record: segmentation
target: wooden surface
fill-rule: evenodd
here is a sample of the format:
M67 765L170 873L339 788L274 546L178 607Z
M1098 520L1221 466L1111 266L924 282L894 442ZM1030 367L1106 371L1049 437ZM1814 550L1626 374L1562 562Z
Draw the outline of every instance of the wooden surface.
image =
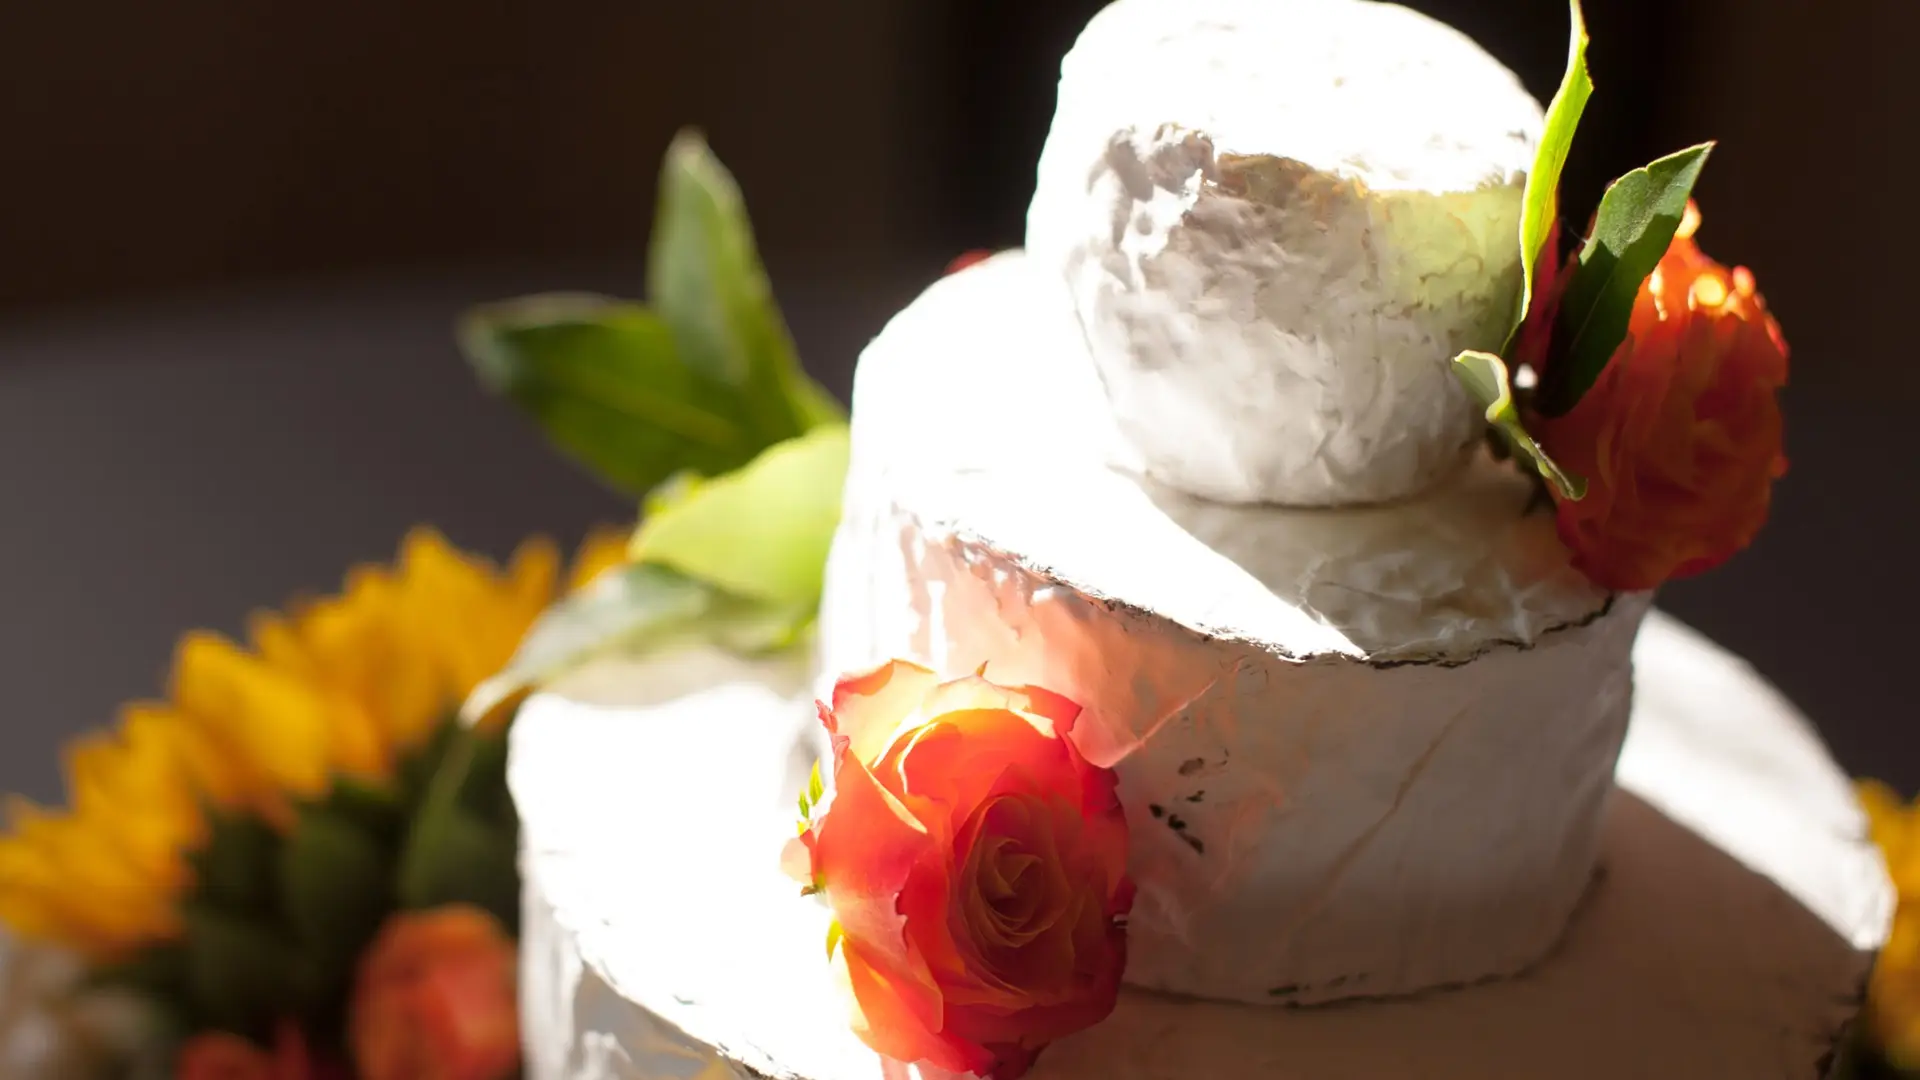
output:
M1663 615L1646 628L1638 705L1604 832L1604 868L1560 947L1526 976L1412 998L1309 1009L1221 1005L1126 991L1113 1018L1046 1051L1032 1080L1319 1080L1685 1077L1694 1080L1812 1080L1825 1075L1862 995L1871 953L1886 933L1892 894L1846 785L1803 720L1741 663ZM790 749L807 720L800 674L691 655L593 672L565 693L534 698L516 728L510 780L524 823L527 928L522 953L531 1080L741 1076L809 1080L878 1080L880 1064L850 1036L821 951L827 915L779 874L775 861L801 771Z

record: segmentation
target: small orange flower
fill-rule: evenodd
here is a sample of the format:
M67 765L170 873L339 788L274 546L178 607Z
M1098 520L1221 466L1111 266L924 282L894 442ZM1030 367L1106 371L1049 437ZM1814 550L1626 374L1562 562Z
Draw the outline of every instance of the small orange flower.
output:
M241 1037L224 1032L204 1032L188 1040L180 1049L175 1068L176 1080L315 1080L316 1073L298 1029L289 1023L279 1029L273 1051L268 1051Z
M1677 236L1636 299L1628 336L1592 388L1566 416L1530 418L1528 427L1557 462L1590 482L1586 499L1558 502L1558 530L1580 569L1599 585L1616 590L1642 590L1715 567L1749 544L1768 516L1772 484L1786 469L1777 394L1788 378L1788 348L1749 271L1724 267L1702 253L1693 239L1700 215L1691 203Z
M805 878L826 895L836 919L834 962L851 998L854 1030L873 1050L893 1059L1004 1080L1021 1076L1045 1044L1104 1019L1114 1007L1126 953L1124 923L1134 893L1127 871L1127 830L1112 771L1091 765L1068 738L1080 708L1039 688L1007 689L978 676L942 684L926 669L899 660L866 675L842 680L821 712L834 743L834 795L795 848Z
M389 921L363 960L351 1008L349 1036L359 1080L499 1080L514 1073L520 1061L514 946L493 917L473 907L453 906L425 912L400 914Z

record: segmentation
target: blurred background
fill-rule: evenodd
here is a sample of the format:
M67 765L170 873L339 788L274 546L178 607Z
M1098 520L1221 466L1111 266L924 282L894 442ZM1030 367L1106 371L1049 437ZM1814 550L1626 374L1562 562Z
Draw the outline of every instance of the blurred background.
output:
M638 295L657 162L675 128L699 124L742 182L781 301L813 372L844 395L858 348L961 249L1016 245L1061 54L1101 0L839 0L835 4L618 2L266 4L228 0L162 5L106 0L89 4L5 4L0 20L0 689L0 790L56 797L55 747L72 733L108 720L117 702L161 692L173 639L190 625L239 632L248 610L335 585L349 563L386 558L413 521L436 522L458 543L499 555L534 530L573 540L592 522L624 520L629 509L551 453L516 412L476 390L451 345L449 324L466 304L536 290L583 288ZM1754 267L1796 350L1788 414L1792 469L1764 538L1725 570L1665 593L1665 605L1748 657L1816 718L1848 769L1920 787L1920 714L1907 694L1920 522L1905 474L1920 382L1898 311L1917 290L1915 216L1905 203L1918 95L1895 48L1920 36L1920 5L1907 0L1588 0L1598 92L1568 175L1569 214L1582 221L1609 177L1694 140L1722 140L1702 187L1707 251ZM1481 40L1545 100L1565 61L1563 0L1412 0Z

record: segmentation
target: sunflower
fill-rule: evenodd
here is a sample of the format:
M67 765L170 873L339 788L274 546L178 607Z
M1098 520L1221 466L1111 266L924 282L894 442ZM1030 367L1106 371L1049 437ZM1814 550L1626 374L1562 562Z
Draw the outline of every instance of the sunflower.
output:
M1889 1062L1902 1069L1920 1068L1920 803L1909 803L1881 782L1868 780L1857 784L1860 801L1869 819L1873 839L1882 852L1899 898L1892 931L1877 960L1870 982L1866 1011L1869 1037Z
M0 836L0 919L23 938L59 944L97 961L116 959L183 933L179 900L194 887L190 856L209 840L209 811L250 814L285 827L297 802L323 797L338 776L375 784L391 783L402 761L426 742L476 684L503 666L534 619L555 599L561 584L561 556L552 542L536 539L523 544L504 569L454 548L434 530L418 529L405 538L395 565L354 569L340 593L253 618L246 647L212 632L189 632L176 648L168 702L129 704L115 730L84 736L64 756L70 806L54 812L15 798L7 805L10 833ZM581 546L566 587L576 588L625 558L625 534L598 530Z

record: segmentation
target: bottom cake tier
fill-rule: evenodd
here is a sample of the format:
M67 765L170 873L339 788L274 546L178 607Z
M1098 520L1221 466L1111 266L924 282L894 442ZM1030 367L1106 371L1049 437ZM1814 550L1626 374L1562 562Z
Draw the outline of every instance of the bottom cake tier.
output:
M1406 998L1313 1008L1258 1008L1125 991L1108 1020L1047 1050L1031 1074L1034 1080L1323 1080L1673 1077L1812 1080L1830 1073L1891 918L1893 894L1847 782L1804 719L1745 664L1657 612L1635 646L1637 697L1602 835L1602 870L1557 951L1517 978ZM902 1080L918 1073L878 1059L852 1036L823 948L829 914L779 872L778 851L793 832L794 798L812 762L809 680L800 662L751 663L704 651L594 668L526 703L514 732L510 784L523 821L523 1017L530 1080L727 1080Z

